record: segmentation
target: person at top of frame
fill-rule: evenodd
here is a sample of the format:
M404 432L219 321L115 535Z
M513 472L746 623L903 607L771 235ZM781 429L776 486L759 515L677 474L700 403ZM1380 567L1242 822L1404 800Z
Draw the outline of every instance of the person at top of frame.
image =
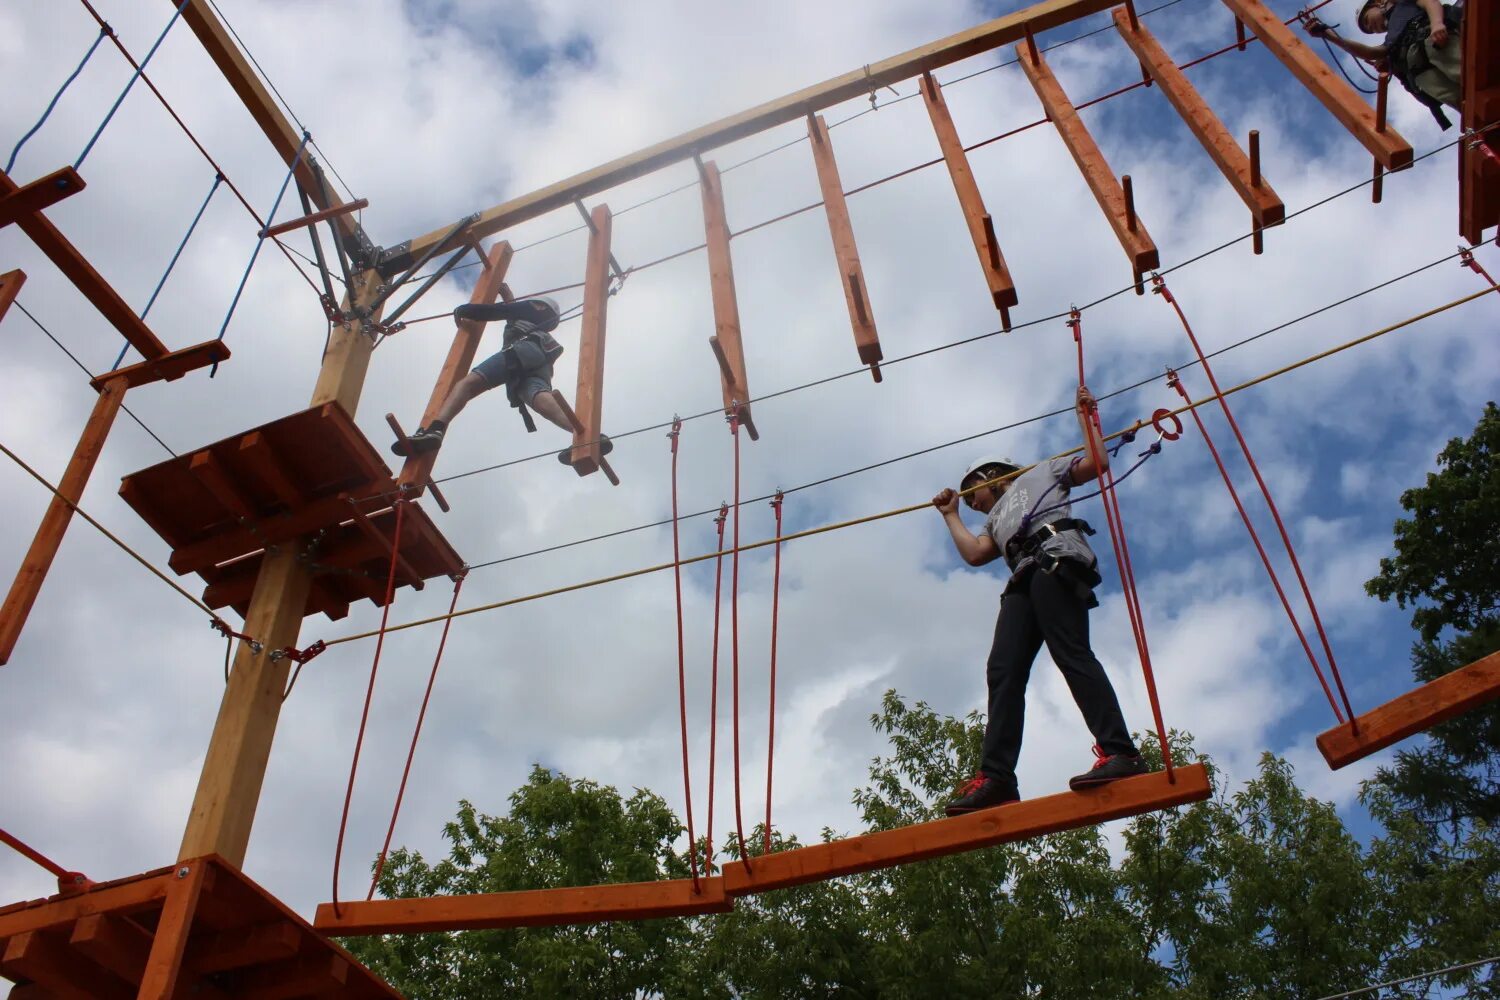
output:
M1345 40L1331 27L1315 17L1308 17L1303 25L1312 36L1323 38L1352 55L1390 72L1414 98L1428 108L1444 131L1452 126L1442 107L1460 108L1462 100L1461 71L1463 45L1461 41L1462 5L1444 5L1437 0L1364 0L1355 20L1365 34L1384 35L1383 44L1373 45Z
M970 565L981 566L1003 556L1012 572L1003 591L987 666L988 716L983 739L981 769L945 808L950 817L1020 800L1015 770L1022 742L1025 691L1034 658L1044 643L1061 671L1095 741L1093 769L1069 780L1074 791L1149 771L1124 721L1113 686L1090 646L1087 614L1097 603L1092 591L1100 582L1096 559L1084 536L1094 532L1086 522L1072 517L1069 490L1099 477L1092 454L1107 468L1108 452L1089 418L1096 401L1087 388L1079 387L1075 410L1088 446L1081 457L1052 459L1023 471L1007 458L985 457L968 467L957 491L944 488L931 501L943 517L959 555ZM971 490L964 502L986 517L982 533L976 536L965 527L958 509L961 492Z
M550 335L560 322L561 313L556 300L543 296L507 303L461 305L452 312L456 321L486 322L506 320L501 350L482 362L456 384L434 419L405 440L391 445L397 455L423 454L440 449L450 423L472 399L490 390L504 386L511 406L520 409L528 430L535 430L525 407L529 406L555 425L572 434L573 428L552 390L553 364L565 349ZM612 449L610 438L601 436L601 453L608 454ZM559 460L568 465L571 446L560 451Z

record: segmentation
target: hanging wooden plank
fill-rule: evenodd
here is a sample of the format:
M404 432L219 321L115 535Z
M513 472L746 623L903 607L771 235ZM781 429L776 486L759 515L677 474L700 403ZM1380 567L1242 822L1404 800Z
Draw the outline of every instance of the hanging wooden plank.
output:
M923 73L921 91L961 207L996 309L1001 313L1003 329L1010 330L1009 307L1015 306L1018 300L1014 285L998 243L992 216L986 212L982 198L940 87L930 73Z
M1486 229L1500 223L1500 52L1500 0L1469 0L1465 8L1462 38L1464 49L1461 77L1463 96L1462 130L1469 134L1460 141L1459 176L1460 212L1460 233L1472 246L1484 242Z
M1396 170L1410 165L1413 158L1412 147L1393 129L1377 130L1374 111L1349 84L1340 79L1333 69L1295 35L1282 20L1259 0L1224 0L1225 4L1236 17L1251 29L1272 54L1370 151L1386 170Z
M755 441L759 437L748 401L751 397L747 377L730 246L730 237L720 172L713 161L699 164L711 292L715 319L715 333L710 339L710 347L719 363L722 393L726 416L738 411L740 423Z
M29 183L0 198L0 229L8 226L21 218L39 211L83 190L87 185L72 167L65 167Z
M26 275L22 270L16 269L0 275L0 320L3 320L8 310L15 300L26 279Z
M1357 731L1346 722L1317 736L1317 745L1332 769L1338 769L1479 706L1500 698L1500 652L1496 652L1424 685L1357 717Z
M1135 214L1127 177L1124 185L1118 180L1039 51L1028 45L1016 46L1017 58L1050 119L1076 163L1130 260L1139 291L1142 274L1159 266L1159 254L1144 225Z
M1251 160L1158 41L1138 19L1122 8L1112 11L1116 28L1161 91L1250 210L1255 227L1259 229L1280 224L1285 218L1284 203L1253 166Z
M612 216L607 206L602 204L595 207L590 214L590 237L586 260L584 298L579 344L578 377L575 412L581 429L575 431L570 463L580 477L599 470L603 456L600 443L607 311L609 293Z
M158 381L174 381L195 370L225 361L231 357L231 351L222 340L212 340L168 353L153 360L147 360L97 376L89 383L97 390L115 379L124 379L127 385L132 388Z
M808 115L809 134L825 209L857 350L862 363L870 366L872 376L877 382L881 381L879 366L882 353L840 177L826 122L821 115Z

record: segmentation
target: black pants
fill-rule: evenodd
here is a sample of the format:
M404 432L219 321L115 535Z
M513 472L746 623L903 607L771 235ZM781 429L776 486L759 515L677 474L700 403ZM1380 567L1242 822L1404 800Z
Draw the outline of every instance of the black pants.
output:
M1065 679L1096 743L1107 755L1137 753L1126 726L1113 687L1090 647L1087 614L1089 608L1086 593L1061 572L1045 574L1032 568L1004 594L996 624L995 634L987 665L989 704L982 753L981 771L1013 791L1016 787L1015 769L1022 742L1025 690L1035 658L1044 642Z

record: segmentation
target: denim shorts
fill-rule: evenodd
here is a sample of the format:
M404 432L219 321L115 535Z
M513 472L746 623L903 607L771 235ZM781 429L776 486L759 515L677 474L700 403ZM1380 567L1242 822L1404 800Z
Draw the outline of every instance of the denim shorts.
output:
M502 350L486 359L474 368L473 373L480 375L493 389L506 386L511 377L514 354L507 350ZM544 367L535 369L525 375L517 384L517 397L529 406L536 394L552 390L553 365L549 364Z

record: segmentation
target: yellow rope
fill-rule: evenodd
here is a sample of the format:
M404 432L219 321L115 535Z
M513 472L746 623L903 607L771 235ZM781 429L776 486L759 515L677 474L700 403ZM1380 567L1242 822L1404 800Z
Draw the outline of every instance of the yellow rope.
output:
M1472 301L1499 289L1500 285L1492 285L1472 294L1462 297L1262 375L1223 391L1222 396L1229 396L1328 357ZM393 632L560 595L671 569L676 563L669 561L608 576L427 618L390 626L384 631ZM930 500L920 503L813 528L724 550L683 559L681 565L689 565L738 551L743 552L859 525L930 508ZM1211 395L1170 411L1175 416L1220 399L1220 395ZM379 629L328 640L328 646L374 637ZM976 485L959 494L966 495L984 486L1019 476L1025 468ZM1105 440L1110 441L1144 426L1139 421L1131 427L1111 434ZM1053 457L1064 457L1081 451L1081 445Z

